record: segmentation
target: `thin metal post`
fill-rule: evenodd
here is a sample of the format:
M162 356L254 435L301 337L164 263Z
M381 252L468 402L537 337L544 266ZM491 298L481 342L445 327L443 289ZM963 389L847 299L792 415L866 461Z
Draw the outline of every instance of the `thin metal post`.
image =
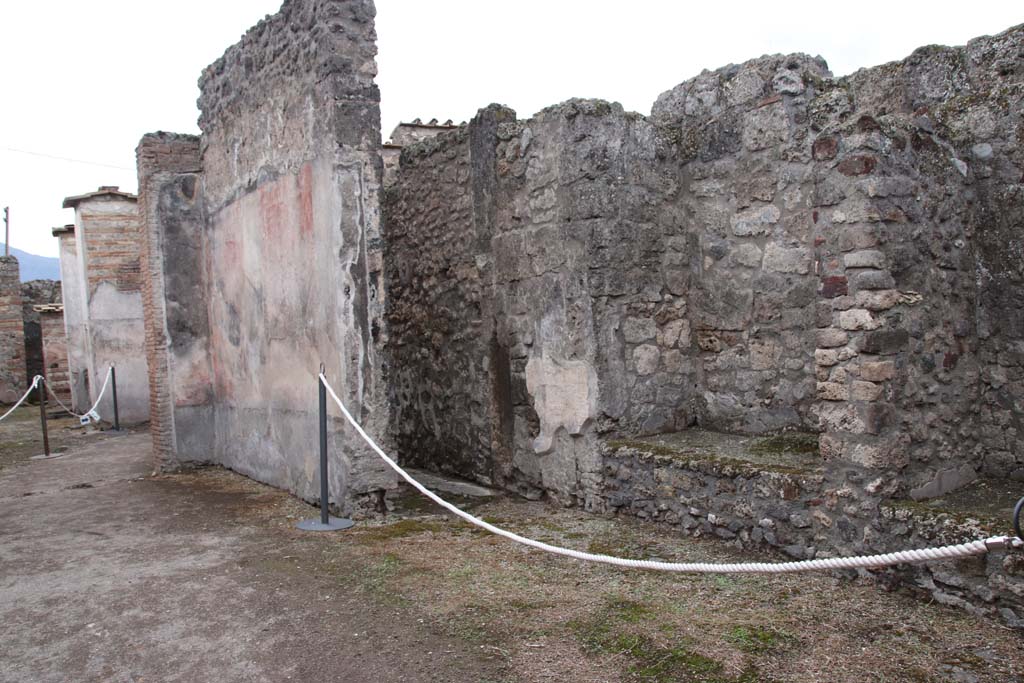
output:
M321 510L321 523L325 525L329 524L329 511L328 506L329 502L327 440L326 389L322 381L318 379L319 421L320 480Z
M320 519L309 519L300 521L296 526L300 529L310 531L331 531L348 529L354 525L351 519L333 517L329 513L329 485L327 447L327 396L326 387L320 377L326 370L321 363L317 377L318 393L319 433L319 465L320 487Z
M1024 541L1024 532L1022 532L1021 523L1021 514L1024 509L1024 496L1016 504L1013 514L1013 528L1018 539Z
M118 396L117 391L116 368L112 364L110 369L111 375L112 391L114 418L114 431L120 431L119 418Z
M48 429L46 413L46 396L44 384L45 380L40 380L37 384L37 390L39 395L40 417L43 440L44 452L44 457L48 458L51 456L48 436Z
M9 233L9 207L5 207L4 210L5 236L5 256L10 256Z

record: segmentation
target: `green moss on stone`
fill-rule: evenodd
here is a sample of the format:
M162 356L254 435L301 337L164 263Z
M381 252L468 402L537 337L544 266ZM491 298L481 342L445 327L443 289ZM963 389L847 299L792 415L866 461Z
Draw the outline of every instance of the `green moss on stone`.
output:
M818 435L805 433L787 432L763 439L754 444L750 450L755 453L766 454L817 454L819 450L819 440Z
M751 476L766 472L794 475L802 475L810 473L812 469L772 463L755 463L739 459L706 453L681 450L660 444L637 440L621 439L608 441L606 445L614 451L625 449L633 450L646 455L668 459L678 462L707 462L721 469L732 469L734 473ZM729 472L722 472L727 475L733 474Z

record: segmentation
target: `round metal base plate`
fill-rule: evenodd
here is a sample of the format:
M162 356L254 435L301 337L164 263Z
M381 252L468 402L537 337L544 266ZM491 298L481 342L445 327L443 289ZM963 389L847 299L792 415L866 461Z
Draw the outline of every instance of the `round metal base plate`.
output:
M68 455L68 453L53 453L48 456L44 454L37 455L31 456L30 460L42 460L55 459L64 457Z
M338 531L348 529L355 525L351 519L330 516L327 524L323 524L319 518L303 520L295 524L298 529L309 531Z

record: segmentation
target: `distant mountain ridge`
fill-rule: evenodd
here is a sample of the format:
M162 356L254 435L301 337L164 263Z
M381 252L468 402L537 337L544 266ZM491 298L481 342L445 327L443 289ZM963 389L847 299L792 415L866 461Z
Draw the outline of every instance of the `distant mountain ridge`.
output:
M10 253L18 259L20 268L20 280L24 282L32 280L42 279L59 281L61 279L59 258L35 255L12 247ZM0 242L0 257L4 252L4 245Z

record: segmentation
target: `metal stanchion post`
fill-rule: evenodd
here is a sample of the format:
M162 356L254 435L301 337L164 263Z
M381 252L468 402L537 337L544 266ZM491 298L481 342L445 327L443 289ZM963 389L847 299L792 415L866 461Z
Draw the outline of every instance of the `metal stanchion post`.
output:
M110 366L111 377L114 419L114 431L120 431L119 418L119 413L117 389L116 370L116 366L112 365Z
M1014 510L1012 520L1014 531L1018 539L1024 542L1024 532L1022 532L1021 523L1021 515L1024 510L1024 496L1017 503Z
M48 434L48 423L46 413L46 394L45 379L40 377L36 386L39 395L40 419L43 441L44 454L32 456L30 460L41 460L59 458L63 456L64 453L52 454L50 448Z
M325 525L329 524L329 499L328 474L327 443L326 416L326 392L322 382L318 377L319 442L320 489L321 503L321 524Z
M37 384L37 390L39 395L40 415L44 452L43 457L48 458L51 456L48 437L48 429L46 413L46 394L44 385L45 379L40 379Z
M319 434L320 460L319 464L320 484L320 496L321 512L319 520L311 519L301 521L296 525L299 529L311 531L331 531L348 529L354 525L351 519L332 517L329 513L329 489L327 447L327 415L326 388L318 375ZM324 367L321 363L320 373L324 373Z

